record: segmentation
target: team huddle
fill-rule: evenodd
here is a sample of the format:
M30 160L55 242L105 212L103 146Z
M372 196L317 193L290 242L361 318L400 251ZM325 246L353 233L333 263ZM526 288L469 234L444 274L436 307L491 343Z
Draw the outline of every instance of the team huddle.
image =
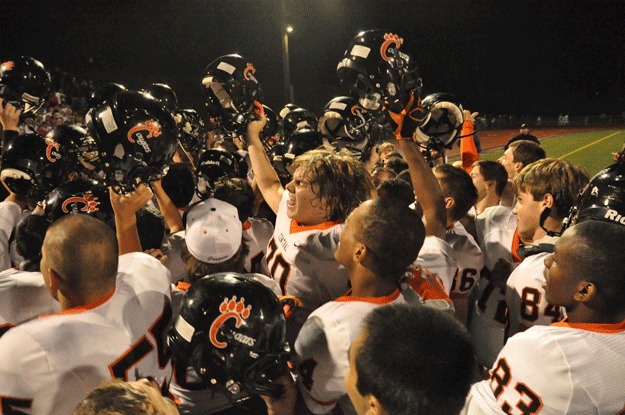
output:
M424 87L415 60L399 35L372 29L354 36L337 67L337 76L349 95L332 98L319 114L290 103L277 112L263 103L261 73L241 55L223 55L209 64L198 84L205 96L207 123L196 109L179 108L176 93L166 84L156 83L135 91L113 82L93 92L84 117L43 130L32 123L50 94L50 76L41 62L21 55L0 64L1 180L7 195L0 207L0 414L330 414L625 414L625 239L625 151L592 179L583 167L547 155L539 140L524 133L510 141L498 162L480 160L474 137L473 114L450 93L421 94ZM450 165L445 154L455 143L460 145L460 160Z

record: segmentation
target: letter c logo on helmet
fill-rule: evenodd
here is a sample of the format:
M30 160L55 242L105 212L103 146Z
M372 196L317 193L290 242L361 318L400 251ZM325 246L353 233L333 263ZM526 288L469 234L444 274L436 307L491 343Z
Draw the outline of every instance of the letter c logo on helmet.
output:
M391 62L391 57L388 56L387 52L389 48L394 44L397 50L403 43L403 39L396 35L391 33L387 33L383 35L385 40L382 44L380 48L380 54L383 59L388 62Z
M97 197L92 196L91 192L87 192L81 197L77 196L71 197L65 200L62 205L62 211L69 214L68 205L74 203L83 203L84 207L79 210L88 213L92 213L98 211L98 206L100 203Z
M157 137L161 134L160 126L156 121L150 120L146 120L144 123L137 125L129 130L127 134L127 138L131 143L135 143L135 138L132 136L142 131L146 131L148 133L146 137L148 138Z
M233 318L236 320L235 327L239 328L243 322L243 320L248 318L250 315L252 307L251 305L245 306L245 298L242 297L238 302L236 296L234 296L230 299L226 298L225 297L219 308L221 315L215 319L211 325L209 332L209 338L212 344L216 347L222 349L229 345L225 342L221 341L217 338L217 334L223 324L229 319Z
M60 148L59 144L53 140L49 138L45 138L45 141L47 145L46 151L45 153L48 160L53 163L57 161L61 157L59 153L58 152Z

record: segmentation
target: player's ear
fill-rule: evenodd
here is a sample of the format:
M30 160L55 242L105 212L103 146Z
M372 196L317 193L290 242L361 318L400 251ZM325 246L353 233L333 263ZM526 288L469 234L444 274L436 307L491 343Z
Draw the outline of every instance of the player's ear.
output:
M364 244L357 242L354 247L353 256L354 261L357 262L362 262L366 257L368 252L367 248Z
M579 302L587 302L594 298L597 293L597 286L592 282L583 280L578 283L576 292L574 295L574 299Z
M366 412L364 412L368 415L388 415L384 409L377 398L373 394L369 394L365 396Z
M544 207L552 208L554 205L554 198L552 194L548 193L546 193L543 197L542 203Z
M58 289L61 284L62 284L62 280L58 272L51 268L48 268L48 272L50 276L50 288L53 289Z
M455 204L455 200L451 197L445 197L445 206L447 210L451 209Z

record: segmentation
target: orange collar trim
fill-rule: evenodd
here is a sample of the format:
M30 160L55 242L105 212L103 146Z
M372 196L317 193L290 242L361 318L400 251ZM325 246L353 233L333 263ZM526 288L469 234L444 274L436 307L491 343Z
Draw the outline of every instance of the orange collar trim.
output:
M113 289L109 294L102 298L94 302L87 304L71 308L55 313L47 314L39 316L39 318L43 318L52 316L70 314L75 314L87 311L95 308L103 304L109 300L115 293L116 289Z
M518 226L515 230L512 241L511 251L512 257L514 263L522 262L522 258L518 255L518 250L520 246L521 242L520 237L518 230Z
M338 298L333 301L338 302L367 302L377 304L386 304L390 303L398 298L400 293L399 289L395 289L392 293L386 296L376 297L357 297L351 296L351 288L345 295Z
M179 281L176 286L176 288L182 291L187 291L191 285L192 284L183 281Z
M563 321L551 324L551 326L572 328L589 331L608 334L613 333L619 333L625 331L625 319L619 323L612 324L590 323L570 323L566 321Z
M303 225L299 225L295 220L291 220L290 226L289 233L292 234L304 231L313 230L325 230L333 227L337 225L342 223L342 221L329 221L325 222L315 225L308 225L310 226Z
M246 220L243 224L243 230L249 230L252 226L251 222L248 220Z

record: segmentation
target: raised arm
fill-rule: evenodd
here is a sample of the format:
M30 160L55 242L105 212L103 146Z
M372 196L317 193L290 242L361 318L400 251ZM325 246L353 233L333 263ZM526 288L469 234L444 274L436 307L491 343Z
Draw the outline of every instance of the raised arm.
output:
M411 178L417 200L423 211L424 222L427 235L433 235L440 238L444 238L446 226L446 214L444 198L439 184L427 162L412 139L402 139L398 140L401 149L408 164Z
M119 256L131 252L141 252L141 246L136 225L136 212L142 207L146 205L153 195L152 191L146 184L140 184L133 192L122 195L117 194L109 187L111 203L115 216L116 233L119 247Z
M471 172L473 163L479 159L479 156L475 142L474 135L475 132L474 121L479 114L478 112L471 112L467 110L464 110L464 122L462 127L460 143L460 152L462 164L462 168L469 173Z
M158 205L170 234L176 233L184 229L182 219L178 210L162 187L161 181L159 180L151 183L151 188L156 196Z
M22 111L16 108L16 107L0 98L0 124L2 127L2 144L4 148L5 143L13 137L18 135L19 125L19 121L20 115Z
M277 214L279 205L284 189L281 184L278 176L265 152L264 148L260 139L260 133L266 122L266 118L263 113L259 120L255 120L250 122L247 127L247 140L248 150L256 183L269 207Z

